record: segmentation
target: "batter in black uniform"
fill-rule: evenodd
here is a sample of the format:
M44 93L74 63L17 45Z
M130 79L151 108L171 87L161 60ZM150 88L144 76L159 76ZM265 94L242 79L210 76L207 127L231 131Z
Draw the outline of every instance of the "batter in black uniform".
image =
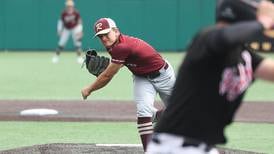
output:
M174 89L169 101L169 104L161 119L157 125L152 139L148 147L147 154L208 154L219 153L214 147L217 144L227 143L224 134L224 128L231 123L235 112L242 102L245 93L249 86L258 78L266 80L274 81L274 61L272 60L263 58L246 47L245 44L247 42L259 33L271 28L274 24L274 6L271 2L265 1L259 1L256 9L248 6L240 0L222 0L217 8L217 22L216 26L203 29L194 37L188 49L184 60L180 68Z

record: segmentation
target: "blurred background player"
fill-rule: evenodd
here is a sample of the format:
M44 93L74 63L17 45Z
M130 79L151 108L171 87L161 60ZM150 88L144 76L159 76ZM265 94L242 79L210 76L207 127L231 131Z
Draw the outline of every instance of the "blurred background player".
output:
M60 53L64 48L68 40L70 35L72 35L73 42L77 53L77 62L81 64L83 63L83 59L81 55L82 48L82 44L83 30L82 20L79 13L75 8L74 5L75 5L73 1L71 0L67 0L65 4L66 6L65 10L62 12L61 16L62 17L58 20L57 31L59 38L58 47L56 51L56 55L52 58L52 62L54 63L58 63L59 61L59 57Z
M149 145L146 154L215 154L219 152L213 147L217 144L222 144L226 143L226 138L224 135L224 131L227 126L232 123L233 118L243 99L246 92L256 78L274 82L274 63L273 59L264 58L250 49L246 44L248 41L266 30L273 28L274 24L274 5L268 1L262 1L258 2L249 0L244 2L241 0L224 0L219 3L217 11L217 25L205 28L196 35L192 41L188 49L184 60L180 68L174 88L167 107L156 127L155 132ZM245 5L248 1L258 5L257 11L249 5Z

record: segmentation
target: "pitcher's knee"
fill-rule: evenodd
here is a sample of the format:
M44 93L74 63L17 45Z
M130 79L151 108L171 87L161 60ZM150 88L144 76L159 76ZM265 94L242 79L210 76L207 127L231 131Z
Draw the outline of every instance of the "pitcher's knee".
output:
M153 107L145 105L137 105L137 117L153 117L154 115L157 111L157 109Z

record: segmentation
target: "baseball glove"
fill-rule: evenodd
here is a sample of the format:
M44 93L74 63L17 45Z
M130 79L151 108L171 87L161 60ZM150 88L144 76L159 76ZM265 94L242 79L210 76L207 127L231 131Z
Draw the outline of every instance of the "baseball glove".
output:
M89 49L86 53L86 59L85 61L86 67L89 72L90 73L96 76L97 77L106 69L109 64L110 60L108 57L103 56L99 56L96 51L95 49Z

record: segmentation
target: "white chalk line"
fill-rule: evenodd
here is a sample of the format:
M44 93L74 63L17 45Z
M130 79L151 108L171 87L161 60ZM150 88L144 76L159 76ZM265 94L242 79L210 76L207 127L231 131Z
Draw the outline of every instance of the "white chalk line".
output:
M96 144L96 146L104 146L108 147L112 146L116 147L114 146L121 147L140 147L143 145L139 144Z

